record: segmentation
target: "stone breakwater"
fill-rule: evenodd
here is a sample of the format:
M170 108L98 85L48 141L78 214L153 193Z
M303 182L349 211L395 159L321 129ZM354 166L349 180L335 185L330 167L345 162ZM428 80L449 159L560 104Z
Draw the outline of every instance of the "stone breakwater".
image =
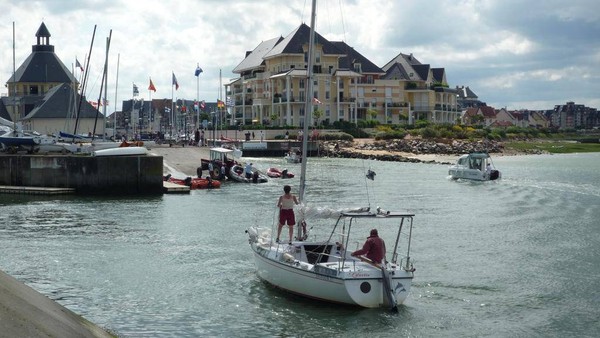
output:
M501 143L494 141L474 141L452 140L444 142L425 140L387 140L385 141L359 142L343 141L327 141L322 143L319 150L322 156L345 158L374 159L384 161L391 161L421 163L431 163L452 164L448 162L441 162L433 160L422 160L417 157L409 156L403 154L425 155L460 155L473 152L501 153L505 150Z

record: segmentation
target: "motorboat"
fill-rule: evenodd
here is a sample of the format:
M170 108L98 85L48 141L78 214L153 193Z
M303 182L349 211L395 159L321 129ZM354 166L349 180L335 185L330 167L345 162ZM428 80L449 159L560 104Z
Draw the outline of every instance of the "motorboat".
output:
M502 177L499 170L496 169L489 154L485 152L475 152L472 153L461 155L457 160L455 164L449 167L448 172L452 179L464 179L480 181L496 180Z
M302 154L299 149L291 149L285 154L284 159L287 163L301 163L302 161Z
M163 177L163 180L169 182L190 187L190 189L194 190L199 189L213 189L220 188L221 182L217 180L214 180L208 176L205 178L195 177L197 178L187 177L185 179L173 178L170 174Z
M234 164L230 169L229 174L229 178L236 182L247 183L264 183L268 181L268 177L263 173L255 167L252 167L252 174L250 178L247 178L246 176L244 167L238 164Z

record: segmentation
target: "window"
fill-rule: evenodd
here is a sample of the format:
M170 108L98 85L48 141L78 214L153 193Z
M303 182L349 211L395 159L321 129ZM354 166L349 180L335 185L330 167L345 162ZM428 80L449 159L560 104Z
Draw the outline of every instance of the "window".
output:
M321 61L321 56L320 52L317 51L315 54L315 63L320 63Z
M304 89L305 87L305 81L304 79L300 79L299 82L299 87L300 89Z
M38 89L39 90L38 86L30 86L29 89L29 94L34 95L38 95L39 93Z
M362 73L362 68L360 63L354 63L353 65L354 71L358 73Z

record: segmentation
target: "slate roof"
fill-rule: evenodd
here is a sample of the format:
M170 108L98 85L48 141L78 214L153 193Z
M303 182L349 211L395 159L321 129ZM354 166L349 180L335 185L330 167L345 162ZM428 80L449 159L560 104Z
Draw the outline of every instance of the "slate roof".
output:
M476 99L478 98L476 94L467 86L468 87L460 87L456 86L457 93L458 93L461 98Z
M409 55L401 53L400 53L381 68L386 71L390 68L395 64L397 63L401 63L401 65L403 60L407 65L412 66L421 64L422 63L411 54Z
M433 68L431 69L434 81L435 82L443 83L445 79L444 80L445 74L445 69L443 68Z
M12 121L12 119L10 116L6 107L10 102L11 98L7 97L4 97L0 98L0 118L3 118L7 120Z
M352 47L346 44L345 42L340 41L338 42L330 42L339 50L338 54L344 55L339 60L339 68L343 69L347 69L354 70L353 63L361 63L361 73L377 73L384 74L385 72L383 70L361 54Z
M395 63L389 67L386 73L382 78L383 79L394 80L410 80L410 78L408 74L402 64L395 62L397 63Z
M277 56L281 54L304 54L303 45L308 44L310 35L310 27L303 23L297 28L282 40L268 52L264 56L265 59ZM322 45L323 54L335 55L336 54L342 54L337 47L315 31L315 42Z
M49 44L50 33L43 22L35 35L38 37L37 44L32 46L32 52L24 62L19 66L14 75L8 79L7 84L11 84L15 82L50 83L75 83L77 80L54 52L54 46ZM42 44L41 40L45 40L46 44ZM45 39L39 39L44 36Z
M254 50L248 53L246 57L239 65L234 68L233 73L239 73L257 68L265 64L264 59L265 54L266 54L273 49L273 47L283 39L282 37L278 37L265 41L261 42Z
M70 118L75 116L75 112L79 104L80 94L75 95L71 86L67 82L53 87L52 87L36 105L36 107L26 116L22 119L43 118ZM80 118L95 118L97 115L99 119L103 117L102 113L98 112L84 97L81 103L81 107L79 115Z
M423 81L427 81L429 76L430 65L426 64L417 64L419 65L414 65L412 66L414 70L420 78Z

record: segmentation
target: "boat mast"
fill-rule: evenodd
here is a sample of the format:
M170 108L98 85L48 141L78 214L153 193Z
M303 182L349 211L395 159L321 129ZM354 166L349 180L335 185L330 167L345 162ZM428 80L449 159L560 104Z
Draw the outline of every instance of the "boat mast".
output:
M14 136L18 136L17 133L17 124L19 109L16 103L17 87L16 81L15 58L15 23L13 20L13 91L14 89L13 96L13 104L14 102L13 109L13 130Z
M115 91L115 95L114 106L115 104L113 115L114 113L113 120L114 120L113 127L113 140L116 141L117 118L117 102L118 83L119 71L120 53L118 54L117 63L116 78Z
M83 79L83 83L80 95L76 113L75 123L72 140L73 144L75 141L75 135L77 135L77 131L79 123L80 116L84 93L85 93L89 71L90 60L94 42L97 25L95 25L94 28L91 41L85 69Z
M310 116L312 112L313 104L313 78L314 46L316 7L316 0L312 0L311 18L309 39L307 72L308 92L306 96L304 117L304 121L302 139L302 150L301 171L299 193L298 195L300 204L304 202L304 198L306 174L308 139L308 128L310 121ZM297 233L296 238L300 239L304 237L302 232L304 221L303 217L297 224Z
M310 27L307 70L308 92L305 98L305 105L304 120L302 140L302 152L301 171L299 193L299 199L302 204L304 198L306 173L308 139L308 128L310 121L310 114L312 113L313 101L313 78L314 44L316 8L316 0L312 0L311 20Z
M96 118L94 124L93 132L92 136L92 140L94 140L96 132L97 124L97 117L99 112L99 107L102 103L103 107L103 116L104 114L103 121L104 125L102 129L103 133L102 139L105 140L106 116L106 101L107 87L108 81L107 83L108 67L108 58L111 38L112 36L112 28L109 33L109 36L106 41L106 49L105 62L103 70L102 84L101 85L100 92L97 104L98 105L98 109L96 112ZM104 93L104 100L101 99Z

